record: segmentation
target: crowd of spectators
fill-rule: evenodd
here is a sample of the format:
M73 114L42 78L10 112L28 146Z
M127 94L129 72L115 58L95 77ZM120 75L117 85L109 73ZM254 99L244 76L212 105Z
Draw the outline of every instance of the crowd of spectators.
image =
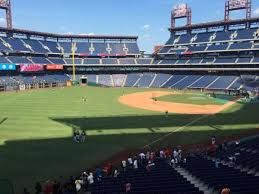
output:
M82 172L80 176L75 177L71 176L67 181L60 182L55 180L51 181L49 180L42 184L41 185L38 181L35 185L35 194L73 194L86 193L91 190L92 185L97 181L101 181L105 177L113 177L115 180L122 172L138 170L139 167L144 167L147 172L151 172L154 167L155 169L155 160L159 159L167 161L170 166L175 167L178 163L182 162L186 162L186 159L182 157L182 151L180 147L177 148L173 149L168 148L164 149L155 151L140 152L138 155L130 156L126 159L122 160L120 165L115 166L109 162L101 168L102 167L97 167L94 172ZM125 192L131 192L131 183L129 182L125 184ZM31 194L25 188L23 194Z

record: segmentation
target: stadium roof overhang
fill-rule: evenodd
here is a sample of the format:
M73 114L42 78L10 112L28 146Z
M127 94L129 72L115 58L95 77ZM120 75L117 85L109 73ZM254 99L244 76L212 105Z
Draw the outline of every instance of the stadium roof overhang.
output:
M257 18L244 19L234 20L223 21L225 20L213 22L202 23L189 25L178 27L173 28L169 28L169 31L173 33L173 32L184 31L190 31L200 29L218 28L222 27L226 27L234 25L242 25L251 24L249 25L258 24L259 22L259 17L255 17Z
M7 28L1 27L0 28L0 32L12 35L14 34L19 35L23 35L35 37L49 38L58 39L82 39L101 40L126 40L137 41L138 37L139 36L122 36L104 35L78 35L62 34L50 33L33 31L29 30L21 29L16 29L8 30Z

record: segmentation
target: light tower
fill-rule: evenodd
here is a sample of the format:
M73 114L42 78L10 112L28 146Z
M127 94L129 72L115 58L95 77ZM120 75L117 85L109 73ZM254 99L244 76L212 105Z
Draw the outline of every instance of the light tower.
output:
M226 21L230 20L230 14L232 11L239 10L245 10L246 12L246 19L252 18L251 17L251 7L252 5L251 0L227 0L225 4L225 15L224 20Z
M12 30L12 17L11 4L11 0L0 0L0 9L5 10L6 14L7 29Z

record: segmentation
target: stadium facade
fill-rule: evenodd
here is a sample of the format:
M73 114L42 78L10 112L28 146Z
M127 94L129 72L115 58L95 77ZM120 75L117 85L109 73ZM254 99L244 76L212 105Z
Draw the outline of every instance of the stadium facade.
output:
M170 34L169 40L154 55L144 55L140 52L137 42L138 36L96 36L74 35L64 35L31 31L12 28L10 17L10 4L0 6L6 10L9 18L7 28L0 28L1 35L0 40L0 91L47 87L65 86L73 77L73 70L75 70L77 80L83 80L91 84L112 87L155 87L183 89L195 89L218 90L237 91L243 88L247 90L257 90L259 79L259 18L251 18L251 0L242 5L233 5L227 0L225 8L225 20L221 21L197 24L191 24L192 10L185 4L179 6L172 11ZM246 10L246 19L230 20L229 15L230 11L239 9ZM179 18L187 18L187 25L179 27L175 26L175 21ZM73 54L73 45L75 46Z

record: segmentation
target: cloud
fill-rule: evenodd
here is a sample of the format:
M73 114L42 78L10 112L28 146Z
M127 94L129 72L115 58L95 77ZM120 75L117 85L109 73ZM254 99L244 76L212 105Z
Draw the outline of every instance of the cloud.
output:
M141 39L144 40L151 40L152 38L153 37L149 34L146 34L142 35Z
M88 36L92 36L96 34L93 32L89 32L91 33L81 33L78 35Z
M151 26L149 24L145 24L143 27L143 30L148 31L150 30Z
M2 26L6 25L6 19L1 17L0 20L0 26Z
M255 15L259 15L259 7L255 9L254 12Z

